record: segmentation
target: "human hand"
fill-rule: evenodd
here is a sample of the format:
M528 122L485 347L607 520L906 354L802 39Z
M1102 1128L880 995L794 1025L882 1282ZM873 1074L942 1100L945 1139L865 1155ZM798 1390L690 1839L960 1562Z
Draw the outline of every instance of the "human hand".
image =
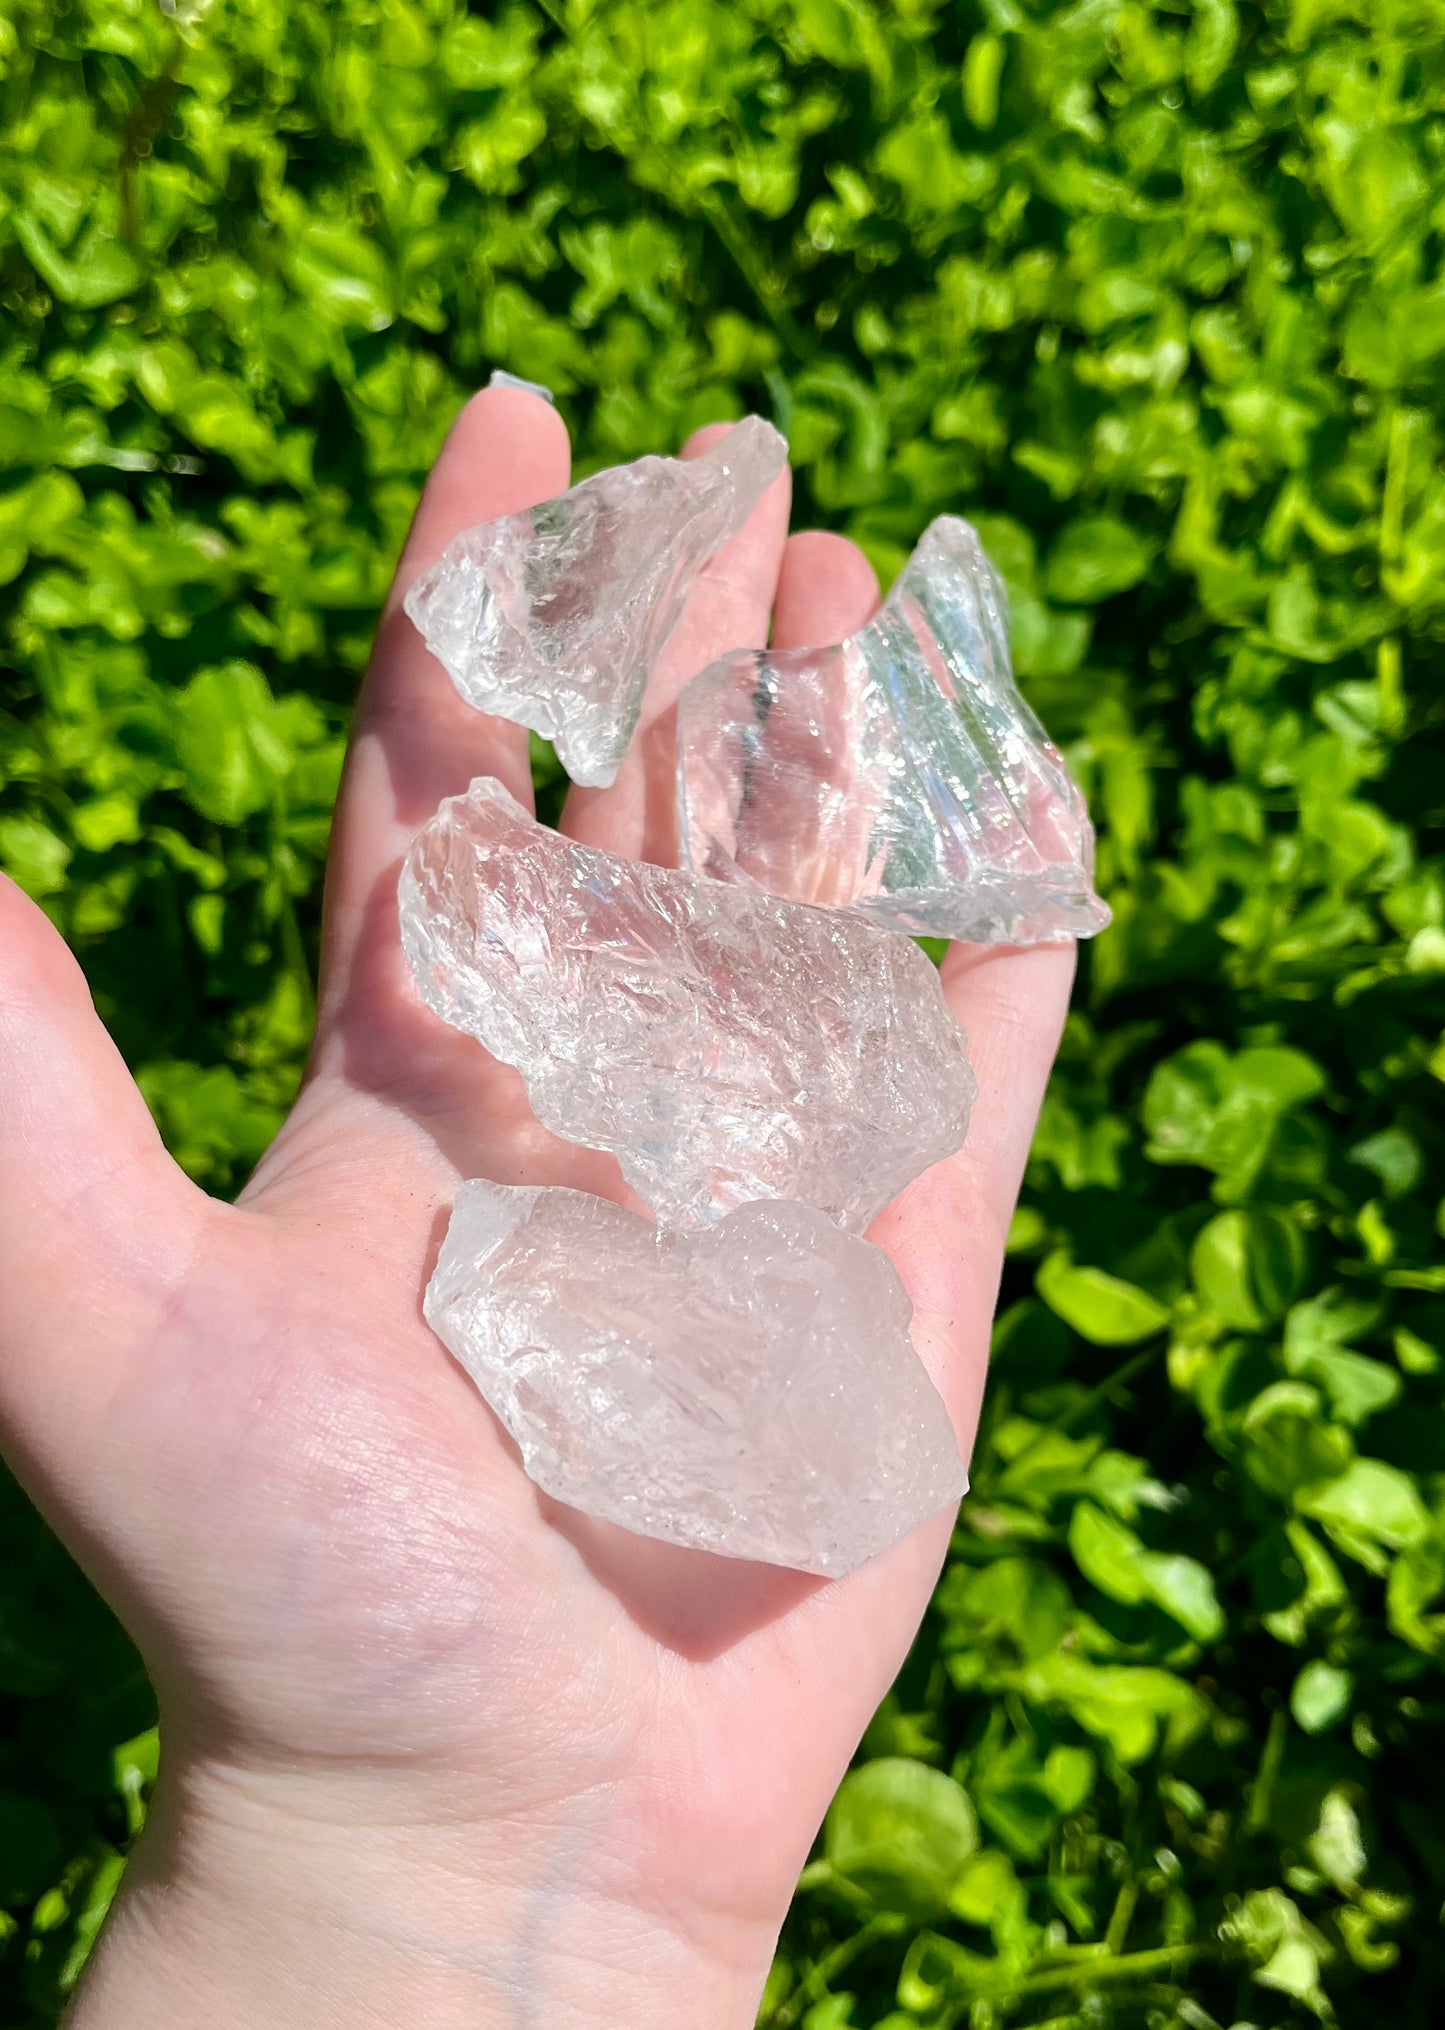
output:
M149 1824L72 2016L73 2025L353 2030L374 2024L745 2026L752 2022L780 1920L829 1798L917 1626L948 1542L947 1515L836 1584L655 1544L557 1507L532 1487L484 1403L422 1322L420 1300L458 1178L481 1175L623 1193L612 1159L559 1142L531 1118L519 1076L428 1015L411 993L397 939L395 880L408 840L441 800L487 772L530 799L526 734L464 707L392 595L358 712L328 876L317 1038L297 1106L237 1206L210 1201L173 1166L64 946L42 913L0 876L0 1439L17 1473L138 1640L161 1700L165 1757ZM914 1299L916 1344L970 1447L1006 1230L1068 997L1072 948L951 950L941 973L967 1033L981 1089L965 1150L917 1179L873 1227ZM571 794L562 828L617 853L668 860L674 851L669 707L682 683L717 653L746 644L838 640L869 617L877 587L862 553L835 535L788 536L786 475L699 580L650 689L639 737L613 788ZM457 530L560 492L569 480L565 427L534 395L494 388L467 406L430 479L397 580L402 590Z

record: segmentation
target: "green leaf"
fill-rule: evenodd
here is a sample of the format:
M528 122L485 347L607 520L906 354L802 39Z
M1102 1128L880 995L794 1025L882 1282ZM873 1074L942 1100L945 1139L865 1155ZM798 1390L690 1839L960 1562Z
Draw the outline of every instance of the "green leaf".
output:
M1048 1565L1028 1557L1002 1556L976 1571L956 1567L947 1577L939 1597L939 1608L957 1631L961 1644L973 1643L982 1633L1003 1634L1025 1659L1045 1655L1056 1646L1069 1625L1071 1602L1066 1588Z
M1132 588L1146 575L1151 553L1147 540L1122 520L1108 514L1079 518L1066 526L1051 549L1044 572L1044 589L1049 597L1073 604L1094 604Z
M298 292L326 322L342 327L355 326L373 332L385 329L392 322L394 307L387 266L382 250L364 234L343 223L312 218L298 221L287 251L288 269Z
M1400 1394L1401 1380L1397 1372L1386 1364L1358 1354L1337 1350L1325 1350L1292 1360L1292 1369L1319 1383L1329 1399L1333 1414L1342 1422L1355 1427L1394 1402Z
M1317 1658L1305 1665L1296 1679L1290 1697L1290 1709L1297 1723L1304 1732L1311 1735L1324 1732L1334 1726L1348 1712L1353 1690L1353 1679L1350 1673Z
M73 523L84 507L84 496L70 476L49 471L14 490L0 495L0 584L16 578L32 551L52 549L68 524Z
M845 1778L827 1818L823 1849L834 1874L881 1910L894 1911L920 1921L945 1910L961 1870L978 1845L977 1819L967 1794L951 1777L913 1761L885 1758L864 1764Z
M1168 1671L1146 1667L1099 1665L1077 1655L1058 1650L1019 1679L1019 1685L1030 1697L1056 1704L1088 1732L1107 1742L1122 1762L1133 1766L1161 1749L1174 1754L1198 1737L1208 1721L1208 1705L1194 1687Z
M1076 1505L1069 1524L1069 1548L1082 1573L1103 1591L1126 1604L1138 1604L1150 1596L1142 1568L1143 1547L1133 1533L1086 1502Z
M295 756L286 736L286 716L273 698L260 671L251 664L235 661L199 672L175 699L174 743L189 800L203 815L232 826L266 807Z
M1005 1923L1020 1911L1026 1900L1015 1870L1007 1856L997 1849L988 1849L965 1863L950 1899L950 1908L953 1914L972 1924L992 1927Z
M121 1884L126 1864L125 1857L118 1853L103 1850L90 1875L83 1898L73 1918L73 1937L70 1950L59 1971L59 1985L62 1992L68 1991L77 1981Z
M1343 1790L1336 1787L1327 1793L1321 1805L1319 1822L1307 1845L1310 1858L1321 1872L1337 1889L1348 1892L1357 1889L1365 1873L1368 1859L1357 1814Z
M1355 1453L1347 1430L1325 1421L1320 1393L1310 1385L1292 1381L1276 1383L1262 1390L1246 1406L1239 1422L1244 1443L1243 1464L1252 1481L1272 1494L1285 1499L1298 1489L1345 1472Z
M282 1108L274 1084L260 1076L246 1077L230 1065L200 1066L184 1062L160 1062L140 1068L137 1081L174 1157L193 1178L208 1185L224 1185L233 1167L243 1174L258 1162L282 1122Z
M1004 45L997 35L982 33L972 36L965 54L962 83L963 105L968 118L976 128L986 131L994 126L998 115L999 90L1004 58Z
M97 220L83 234L70 255L57 250L40 219L22 211L13 221L14 234L31 263L58 299L79 309L90 310L116 301L136 291L144 272L135 252L118 239L112 227Z
M1150 1601L1171 1616L1199 1642L1217 1640L1226 1625L1207 1567L1187 1556L1149 1551L1133 1532L1086 1501L1075 1506L1069 1528L1069 1547L1082 1573L1110 1597L1130 1606Z
M1393 1199L1407 1196L1419 1181L1423 1170L1423 1157L1417 1141L1404 1129L1397 1126L1380 1132L1357 1143L1350 1152L1352 1161L1370 1169L1378 1177L1387 1197Z
M0 863L21 888L36 899L62 890L71 852L66 843L38 819L19 816L2 816L0 820Z
M1245 1331L1258 1331L1283 1314L1303 1283L1307 1261L1305 1238L1289 1214L1269 1211L1232 1211L1218 1215L1201 1230L1190 1253L1190 1275L1202 1300L1225 1324Z
M1061 1744L1050 1749L1045 1761L1042 1781L1045 1788L1059 1811L1066 1814L1078 1811L1086 1801L1094 1785L1097 1765L1095 1757L1085 1748Z
M1295 1497L1298 1509L1322 1523L1370 1538L1395 1549L1406 1549L1422 1543L1430 1528L1430 1517L1409 1475L1381 1460L1360 1458L1353 1461L1343 1474L1323 1486L1307 1489Z
M1301 1051L1275 1046L1255 1046L1231 1055L1216 1042L1203 1040L1190 1044L1155 1068L1145 1092L1143 1114L1150 1138L1146 1153L1156 1163L1196 1163L1217 1173L1220 1181L1217 1195L1229 1202L1248 1193L1268 1162L1287 1117L1322 1090L1325 1081L1318 1065Z
M1093 1344L1119 1346L1135 1344L1160 1332L1169 1321L1169 1309L1145 1292L1102 1269L1074 1264L1065 1251L1057 1251L1040 1264L1035 1285L1048 1307Z
M1151 1597L1158 1606L1171 1615L1198 1641L1208 1643L1217 1640L1225 1629L1225 1618L1217 1597L1213 1578L1205 1565L1185 1554L1146 1553L1146 1576Z
M1186 41L1184 61L1185 75L1192 93L1201 97L1211 91L1228 70L1239 41L1239 23L1234 0L1197 0Z
M1251 1891L1226 1918L1221 1928L1224 1935L1238 1943L1253 1964L1253 1977L1259 1984L1302 2001L1318 2015L1327 2016L1332 2013L1320 1985L1321 1971L1330 1950L1319 1932L1305 1920L1297 1905L1277 1889Z
M1402 1386L1399 1373L1389 1364L1345 1349L1340 1342L1371 1327L1379 1316L1379 1307L1336 1287L1291 1308L1285 1323L1284 1354L1288 1370L1316 1382L1329 1398L1334 1416L1354 1426L1397 1400Z
M484 192L506 192L516 189L520 181L518 167L546 136L546 118L540 107L521 98L500 99L486 119L469 124L457 135L456 159L471 182Z
M126 792L117 790L88 800L76 807L71 816L71 827L78 843L89 851L103 853L119 845L137 842L142 837L142 825L134 798Z
M1387 1608L1390 1628L1411 1647L1427 1655L1445 1654L1445 1546L1433 1535L1394 1558L1388 1571Z

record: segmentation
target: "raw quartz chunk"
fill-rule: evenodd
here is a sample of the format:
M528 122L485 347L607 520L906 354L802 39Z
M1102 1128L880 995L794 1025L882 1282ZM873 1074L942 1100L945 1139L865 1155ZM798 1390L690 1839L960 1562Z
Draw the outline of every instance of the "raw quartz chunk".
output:
M523 725L552 740L569 777L582 785L611 784L636 728L646 680L677 620L698 570L735 533L787 460L786 441L762 419L749 416L697 459L651 456L600 472L556 499L461 533L406 593L404 608L469 705Z
M708 667L683 691L677 712L679 827L683 863L697 873L817 904L843 906L901 932L1019 945L1102 930L1110 914L1092 891L1093 834L1084 803L1059 754L1014 685L1008 651L1003 588L969 524L947 516L931 524L874 620L841 645L813 650L733 653Z
M478 778L465 795L448 799L416 838L399 883L403 942L419 992L436 1013L522 1072L538 1120L567 1140L615 1153L629 1182L663 1222L704 1225L751 1198L799 1199L858 1231L916 1174L963 1143L974 1086L963 1035L945 1004L935 970L918 947L860 920L585 848L536 823L495 779Z
M463 1184L425 1301L426 1316L519 1446L527 1474L551 1497L589 1514L673 1543L838 1578L962 1495L968 1483L950 1420L909 1340L910 1301L885 1255L806 1206L773 1201L747 1204L702 1233L665 1232L612 1202L560 1187L508 1187L480 1181Z

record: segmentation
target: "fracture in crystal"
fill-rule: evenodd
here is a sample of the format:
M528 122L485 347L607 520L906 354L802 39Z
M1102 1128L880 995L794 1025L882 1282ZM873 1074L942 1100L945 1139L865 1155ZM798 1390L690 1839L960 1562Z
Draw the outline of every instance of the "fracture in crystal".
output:
M684 460L652 456L600 472L557 498L461 533L405 594L406 611L467 702L483 711L523 725L552 740L572 781L593 787L611 784L636 728L645 686L701 566L736 532L786 462L786 443L767 422L749 416L700 457Z
M527 1474L550 1496L586 1513L674 1543L839 1578L960 1497L967 1479L950 1419L909 1340L910 1301L885 1255L804 1205L771 1201L745 1205L702 1233L665 1232L613 1203L568 1188L506 1187L478 1180L462 1186L425 1302L426 1316L518 1444Z
M419 992L436 1013L522 1072L536 1117L561 1137L616 1154L627 1180L664 1223L705 1224L751 1198L800 1199L857 1232L918 1173L963 1143L974 1086L963 1035L944 1000L935 969L915 945L849 913L825 911L582 847L536 822L491 778L444 804L415 840L399 885L403 941Z

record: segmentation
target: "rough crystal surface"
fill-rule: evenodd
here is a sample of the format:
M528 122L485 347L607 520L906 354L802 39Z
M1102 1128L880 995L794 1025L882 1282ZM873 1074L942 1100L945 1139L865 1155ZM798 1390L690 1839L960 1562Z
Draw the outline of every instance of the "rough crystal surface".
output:
M946 516L932 523L874 620L841 645L817 650L732 653L703 671L681 694L678 719L679 826L684 864L709 877L746 883L802 901L846 906L907 933L1016 944L1097 932L1110 918L1092 888L1093 835L1084 803L1059 754L1014 685L1008 651L1003 588L968 523Z
M910 1301L885 1255L805 1206L774 1201L746 1204L703 1233L666 1232L611 1202L560 1187L505 1187L478 1180L462 1186L426 1299L426 1316L518 1444L529 1476L554 1499L654 1538L837 1578L880 1551L963 1493L967 1479L949 1418L909 1340Z
M749 416L702 456L687 460L651 456L600 472L559 497L460 534L405 594L405 609L466 700L478 709L524 725L551 739L568 774L578 783L601 786L612 782L636 727L646 678L672 630L698 569L733 535L786 461L786 443L766 421Z
M492 778L478 778L466 794L446 801L414 842L399 885L403 941L420 994L437 1013L522 1071L537 1118L567 1140L616 1153L630 1183L663 1221L702 1225L750 1198L800 1199L859 1231L914 1175L962 1144L974 1089L963 1034L946 1007L934 968L916 946L862 920L584 848L537 823Z

